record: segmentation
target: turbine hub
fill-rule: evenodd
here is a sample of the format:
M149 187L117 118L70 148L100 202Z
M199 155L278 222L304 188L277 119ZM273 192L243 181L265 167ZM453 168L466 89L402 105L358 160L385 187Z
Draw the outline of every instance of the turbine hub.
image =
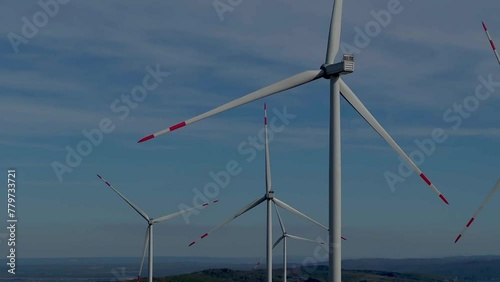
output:
M345 54L343 55L343 59L341 62L333 64L323 64L321 67L321 71L322 69L324 73L323 78L328 79L334 76L338 76L352 73L354 70L354 55L352 54Z
M266 196L267 196L267 198L268 200L272 200L274 197L274 191L269 191Z

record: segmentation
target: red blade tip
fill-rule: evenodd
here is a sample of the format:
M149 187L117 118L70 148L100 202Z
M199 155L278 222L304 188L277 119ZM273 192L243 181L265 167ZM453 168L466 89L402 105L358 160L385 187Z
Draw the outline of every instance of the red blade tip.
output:
M179 123L175 125L170 127L169 130L172 131L176 130L185 126L186 126L186 122L183 122Z
M267 104L265 102L264 104L264 110L268 109L267 108Z
M449 205L449 203L445 197L441 194L439 196L445 203Z
M219 202L219 200L214 200L213 203L215 203Z
M189 247L195 244L196 242L194 240L193 242L189 244Z
M204 237L208 236L208 233L205 233L205 234L201 236L201 239L206 238Z
M467 224L466 227L469 227L475 219L476 218L471 218Z
M101 180L102 178L98 173L97 175Z
M482 22L483 29L486 31L487 31L487 28L484 22Z
M201 206L208 206L210 204L207 203L205 203Z
M340 238L343 240L348 240L346 238L342 237Z
M151 135L149 135L145 137L138 141L138 143L144 142L154 138L155 137L152 133Z
M455 240L455 243L457 243L459 239L460 239L462 235L461 234L459 235L458 236Z

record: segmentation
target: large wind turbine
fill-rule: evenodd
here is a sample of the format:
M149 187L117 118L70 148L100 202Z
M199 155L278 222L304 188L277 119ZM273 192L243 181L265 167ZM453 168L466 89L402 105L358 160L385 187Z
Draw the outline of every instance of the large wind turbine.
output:
M279 222L282 233L282 234L274 243L272 248L274 249L280 242L283 242L283 257L282 255L283 263L283 281L286 282L287 280L287 238L291 238L292 239L305 241L312 242L324 245L325 243L321 241L306 238L294 235L287 232L285 228L284 224L277 207L278 206L274 205L275 209ZM260 263L260 260L254 267L253 269L256 269ZM343 237L342 238L343 240L347 240Z
M441 199L448 205L447 200L392 138L383 128L343 80L339 76L354 72L354 59L352 55L344 55L342 62L333 63L340 46L341 21L343 0L334 0L330 26L326 57L325 63L317 70L311 70L300 73L256 91L211 110L145 137L137 142L143 142L183 127L187 125L256 100L323 78L330 80L330 132L329 137L330 141L329 156L329 226L329 281L341 282L341 161L340 98L341 94L347 101L398 154L409 163L412 168Z
M98 174L97 176L108 186L115 192L125 201L143 218L148 222L148 226L146 230L146 234L141 264L138 276L138 282L140 279L144 262L146 251L149 246L149 260L148 264L149 268L148 275L148 281L151 282L153 281L153 224L163 222L173 218L179 216L197 209L203 208L209 205L209 203L205 203L201 205L183 210L178 212L167 215L154 219L149 217L146 213L133 203L129 200ZM211 202L214 203L218 203L218 199Z
M482 24L484 30L486 34L492 49L494 53L499 64L500 64L500 58L495 45L491 37L487 28L487 27L483 21Z
M457 243L469 227L477 217L479 214L483 209L488 202L492 197L494 193L500 189L500 179L499 179L496 184L487 196L476 212L473 215L466 225L462 230L455 240L455 243Z
M246 212L252 209L267 200L267 228L266 243L267 281L272 281L272 248L273 250L272 241L272 208L271 206L272 202L276 205L308 220L327 230L328 228L315 220L305 215L289 205L274 196L274 191L271 190L272 186L270 166L267 120L267 108L265 103L264 106L264 117L265 139L265 166L266 188L266 194L262 197L252 202L222 223L207 233L204 234L199 238L202 239ZM197 241L193 241L188 245L190 246L194 245Z

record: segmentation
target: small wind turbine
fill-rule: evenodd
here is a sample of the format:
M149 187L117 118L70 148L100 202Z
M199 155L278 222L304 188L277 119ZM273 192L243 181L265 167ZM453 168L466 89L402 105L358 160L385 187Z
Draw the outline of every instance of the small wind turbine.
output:
M278 206L310 221L327 230L328 228L315 220L305 215L289 205L274 196L274 191L271 190L272 186L271 177L270 164L267 121L267 108L265 103L264 105L264 117L265 139L265 165L266 187L266 194L262 197L252 202L226 220L221 224L201 236L200 239L203 239L213 232L250 210L262 203L262 202L267 201L267 224L266 247L267 277L267 281L272 281L272 248L273 250L272 241L272 219L271 202ZM190 246L194 245L197 241L193 241L188 245Z
M153 224L163 222L183 214L193 211L193 210L203 208L209 205L209 203L205 203L201 205L183 210L178 212L167 215L154 219L149 217L146 213L133 203L129 200L98 174L97 176L108 186L115 192L125 201L143 218L148 222L148 227L147 227L141 264L138 276L138 281L140 281L143 266L146 252L149 245L149 260L148 264L149 268L148 275L148 281L151 282L153 281ZM218 199L211 202L214 203L218 203Z
M324 245L325 243L321 241L306 238L294 235L287 232L286 231L283 221L281 217L278 209L276 205L274 205L275 209L280 225L280 227L282 231L282 235L275 241L273 245L273 249L281 242L283 242L283 281L286 282L287 280L287 238L291 238L292 239L305 241L312 242ZM253 270L254 270L260 265L260 261L254 266ZM347 240L343 237L342 238L343 240Z
M483 21L482 24L484 30L486 34L492 49L494 53L499 64L500 64L500 58L495 45L488 31L487 27Z
M439 197L447 204L449 203L442 194L377 121L355 94L339 76L354 72L354 55L344 55L342 62L334 63L335 56L338 52L340 45L341 21L343 0L334 0L329 30L329 35L325 63L317 70L311 70L303 72L253 92L209 111L142 138L138 142L143 142L217 114L265 97L279 93L322 78L328 79L330 83L330 106L329 187L329 281L341 282L341 146L340 113L340 94L344 97L347 101L394 150L398 153Z
M473 215L466 225L462 230L455 240L455 243L457 243L468 228L477 217L484 207L488 202L490 200L494 193L500 189L500 179L499 179L496 184L487 196L479 208Z

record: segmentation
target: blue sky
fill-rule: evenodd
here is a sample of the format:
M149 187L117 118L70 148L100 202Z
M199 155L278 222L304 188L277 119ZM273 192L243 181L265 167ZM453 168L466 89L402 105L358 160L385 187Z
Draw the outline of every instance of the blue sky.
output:
M276 196L323 223L327 224L328 144L328 81L322 80L241 107L139 145L140 138L274 82L308 69L318 69L324 61L331 1L243 1L220 19L211 1L191 1L187 3L152 1L145 4L136 1L72 2L59 6L59 11L15 52L7 36L11 33L22 34L23 16L30 20L42 9L36 1L9 4L10 8L0 11L0 28L2 32L0 81L3 136L0 140L3 169L18 169L18 255L24 257L139 256L146 223L95 176L97 172L153 217L177 211L179 204L192 204L195 188L201 189L211 181L210 172L222 171L231 160L239 163L242 170L218 194L219 204L191 217L188 225L181 217L155 227L155 254L182 256L260 256L264 254L265 209L263 204L189 249L186 245L264 192L264 153L260 150L251 162L237 150L239 145L262 130L262 103L268 102L270 119L274 117L273 109L286 111L296 116L271 142L272 181ZM343 154L343 235L350 239L343 244L343 257L430 257L456 255L500 254L500 228L493 216L499 212L497 195L489 204L459 244L453 245L453 240L497 180L500 132L498 127L499 88L480 104L456 129L442 115L474 94L482 76L500 82L497 63L480 24L484 19L494 40L500 43L500 21L495 13L500 4L493 0L471 5L469 1L401 1L399 12L356 55L356 71L344 79L373 114L408 154L418 148L414 141L429 138L434 128L442 128L449 137L419 166L451 202L447 208L415 173L391 190L384 177L386 171L396 172L400 162L396 154L345 101L342 106ZM52 162L65 163L67 145L74 149L85 137L81 131L96 129L103 118L109 118L115 127L71 172L63 174L61 182L52 168ZM374 18L371 11L387 10L387 3L362 0L344 3L342 43L355 45L356 28L364 29ZM114 101L141 84L147 73L147 65L170 74L123 118L110 108ZM292 215L281 212L291 233L326 240L327 233ZM316 246L295 241L289 248L289 254L311 256Z

